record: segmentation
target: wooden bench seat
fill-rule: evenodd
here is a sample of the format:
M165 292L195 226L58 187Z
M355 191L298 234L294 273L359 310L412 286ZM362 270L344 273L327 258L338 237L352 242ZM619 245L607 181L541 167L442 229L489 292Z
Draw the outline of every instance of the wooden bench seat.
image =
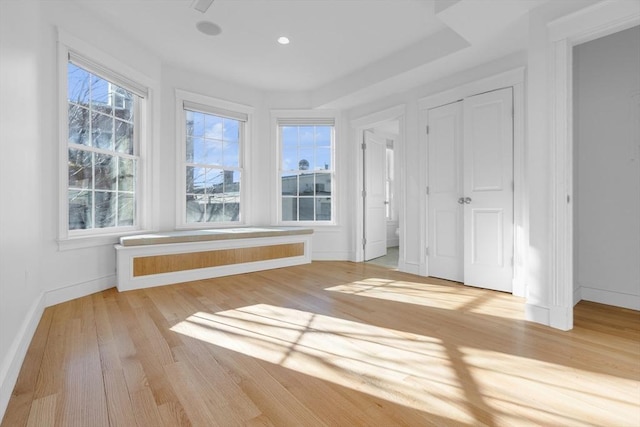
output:
M244 227L240 228L174 231L123 237L120 240L120 244L116 245L118 290L123 291L203 279L302 264L311 262L311 245L312 229L296 227Z

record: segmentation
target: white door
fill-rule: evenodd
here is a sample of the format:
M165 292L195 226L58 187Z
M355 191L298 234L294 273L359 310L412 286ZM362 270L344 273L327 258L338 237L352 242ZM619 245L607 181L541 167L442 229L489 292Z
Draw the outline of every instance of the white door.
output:
M463 194L462 187L462 100L448 105L429 110L427 119L429 124L428 141L428 185L429 189L428 222L429 275L450 280L464 282L463 243L463 206L457 202Z
M386 255L387 251L386 232L386 204L385 179L386 157L386 140L377 136L369 131L365 131L363 148L364 152L364 204L365 208L364 227L364 260L366 261Z
M470 97L464 100L463 124L464 128L463 170L464 210L464 282L468 285L510 292L512 291L513 261L513 111L512 88L507 88Z

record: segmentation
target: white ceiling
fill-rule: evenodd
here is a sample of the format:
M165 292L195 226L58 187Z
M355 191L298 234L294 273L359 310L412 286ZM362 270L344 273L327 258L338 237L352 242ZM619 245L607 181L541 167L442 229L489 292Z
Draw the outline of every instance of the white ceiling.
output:
M481 59L484 46L491 42L492 51L505 54L522 48L526 40L521 23L526 11L549 0L215 0L206 13L201 13L192 8L193 0L76 0L77 4L124 35L158 55L164 62L210 75L232 82L267 91L314 91L319 94L336 92L335 98L347 86L354 90L377 84L461 52L467 52ZM200 20L210 20L223 28L219 36L206 36L196 30L195 25ZM290 45L282 46L275 41L282 34L292 39ZM466 63L458 58L454 63Z

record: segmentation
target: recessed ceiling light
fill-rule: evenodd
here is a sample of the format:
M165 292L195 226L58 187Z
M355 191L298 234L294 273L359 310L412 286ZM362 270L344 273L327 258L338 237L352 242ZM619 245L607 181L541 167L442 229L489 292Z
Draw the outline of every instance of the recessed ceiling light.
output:
M201 21L196 24L196 28L201 32L204 34L208 35L213 36L219 35L222 31L221 27L214 23L209 21Z
M290 43L290 42L289 38L285 37L286 36L282 36L277 39L277 42L282 45L286 45Z

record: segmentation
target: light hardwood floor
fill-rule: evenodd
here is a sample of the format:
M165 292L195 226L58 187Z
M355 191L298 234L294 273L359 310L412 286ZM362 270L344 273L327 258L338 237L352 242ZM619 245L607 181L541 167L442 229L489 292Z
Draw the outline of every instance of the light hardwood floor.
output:
M575 328L567 333L523 321L523 300L507 294L466 287L441 280L408 275L374 265L339 262L315 262L308 265L122 293L112 289L45 309L1 426L237 426L385 426L410 425L567 426L571 425L640 426L640 313L582 301L575 309Z

